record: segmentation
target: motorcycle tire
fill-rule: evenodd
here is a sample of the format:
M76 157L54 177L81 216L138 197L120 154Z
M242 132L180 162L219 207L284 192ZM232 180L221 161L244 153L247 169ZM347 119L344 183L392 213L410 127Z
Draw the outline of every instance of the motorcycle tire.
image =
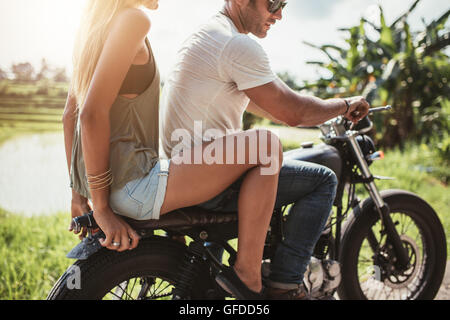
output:
M161 239L143 239L135 250L119 253L105 249L101 250L84 261L79 260L66 271L56 283L46 299L50 300L138 300L173 300L172 291L179 279L180 266L186 254L186 247L180 243L173 241ZM192 299L201 296L203 283L197 280L193 295Z
M447 256L446 236L442 224L433 208L425 201L415 194L401 190L387 190L381 192L381 196L390 208L390 215L405 247L407 248L410 265L406 270L402 270L396 265L392 247L386 241L387 235L383 235L380 217L371 198L367 199L353 211L354 214L350 217L343 234L339 261L342 268L342 280L338 292L340 299L351 300L430 300L434 298L439 290L445 272ZM368 235L375 235L377 244L376 249L370 244Z

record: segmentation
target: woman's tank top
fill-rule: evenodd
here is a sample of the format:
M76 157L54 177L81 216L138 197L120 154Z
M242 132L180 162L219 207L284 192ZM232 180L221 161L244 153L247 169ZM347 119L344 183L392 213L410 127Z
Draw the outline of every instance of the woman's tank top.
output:
M160 75L149 43L148 43L151 59L155 67L154 77L148 88L140 95L133 99L128 99L121 96L117 97L110 111L110 125L111 129L110 142L110 166L113 176L112 190L120 189L128 182L147 175L159 160L159 108L160 86ZM70 179L72 188L86 198L91 198L87 181L81 141L81 128L78 117L74 132Z
M156 70L156 66L153 60L153 57L150 53L149 59L147 63L143 65L132 65L129 70L124 81L123 80L122 86L119 92L119 95L130 94L142 94L150 86L154 76ZM146 37L145 41L148 52L151 53L151 49L150 44Z

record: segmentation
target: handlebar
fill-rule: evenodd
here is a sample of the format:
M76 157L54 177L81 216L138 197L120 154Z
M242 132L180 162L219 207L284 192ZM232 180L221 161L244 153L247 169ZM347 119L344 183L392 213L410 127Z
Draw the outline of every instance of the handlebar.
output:
M381 112L391 110L392 108L391 104L386 106L378 107L369 109L369 111L368 115L371 115L377 112ZM352 123L349 128L350 130L354 130L358 125L359 124ZM370 123L370 120L369 121Z
M386 111L393 109L391 105L387 105L387 106L373 108L369 109L369 114L374 114L372 113ZM351 114L355 117L357 117L359 114L359 112L357 111L355 111Z
M71 223L71 227L76 233L80 232L82 228L97 229L98 227L97 222L96 224L92 210L91 212L87 213L82 216L77 217L73 219Z
M392 106L390 105L386 105L388 106L380 107L373 108L369 110L369 114L372 114L376 112L387 111L392 109Z
M369 115L359 121L357 124L353 123L349 120L342 116L338 117L330 120L319 126L323 136L325 139L330 138L337 139L341 138L346 139L348 132L353 132L358 134L362 134L372 129L373 124L370 120ZM381 107L371 108L368 115L375 114L373 113L387 111L392 109L392 105L387 105Z

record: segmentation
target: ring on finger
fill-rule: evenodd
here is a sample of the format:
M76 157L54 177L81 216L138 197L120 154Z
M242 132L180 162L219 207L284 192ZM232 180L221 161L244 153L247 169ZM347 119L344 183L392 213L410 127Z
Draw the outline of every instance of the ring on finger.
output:
M111 244L115 247L120 247L121 243L119 242L114 242Z

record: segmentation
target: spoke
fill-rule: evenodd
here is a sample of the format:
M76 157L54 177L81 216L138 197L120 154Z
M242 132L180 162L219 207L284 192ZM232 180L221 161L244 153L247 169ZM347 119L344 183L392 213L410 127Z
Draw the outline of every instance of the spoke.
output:
M129 283L129 279L127 282L126 280L126 284L125 289L122 289L122 288L119 284L119 286L123 291L123 293L124 293L126 297L125 296L125 300L134 300L129 294L127 291Z
M137 280L137 278L134 278L134 280L130 293L133 294L134 290ZM133 299L134 301L134 298Z
M170 283L166 283L165 287L164 287L157 293L159 294L164 291L169 287L172 285ZM161 280L161 282L158 288L161 286L162 282ZM166 294L164 295L168 295L170 294Z
M169 289L173 286L173 281L159 278L155 275L139 275L141 276L136 276L120 283L105 294L104 299L121 300L152 300L171 296L173 292Z
M118 298L118 299L122 300L122 297L118 295L114 292L113 291L112 289L110 292L109 290L109 294L111 294Z
M156 297L158 293L158 289L161 283L161 281L156 279L155 278L155 282L152 286L152 292L151 296L154 297Z
M383 290L385 293L386 300L390 300L388 299L391 295L392 294L396 295L395 294L395 293L393 289L388 287L389 286L383 285L384 286L384 290ZM390 290L389 292L387 291Z
M157 295L162 291L158 291L158 290L161 286L164 281L162 279L158 279L160 280L157 287L155 289L155 294Z
M162 279L157 279L153 278L153 285L151 285L146 292L150 294L145 297L153 298L152 297L156 298L168 296L170 295L169 293L163 294L161 294L162 292L172 285L168 282ZM163 283L165 283L164 287Z
M420 223L413 219L409 213L397 212L393 212L391 216L400 235L404 237L403 244L408 251L408 255L410 266L407 270L402 271L398 270L384 280L384 282L376 281L368 266L371 262L377 261L370 258L370 249L374 255L381 255L380 268L385 268L395 264L392 260L391 252L383 249L387 244L386 234L383 231L383 226L379 220L368 230L366 237L361 244L358 260L358 275L361 289L368 299L387 299L391 300L406 299L410 300L414 298L420 288L423 284L426 270L427 254L427 246Z
M408 218L407 222L408 220L408 222L406 226L405 227L406 230L405 230L404 234L406 234L406 233L409 229L412 223L413 224L415 225L414 221L410 218L405 216L405 220L406 219Z

